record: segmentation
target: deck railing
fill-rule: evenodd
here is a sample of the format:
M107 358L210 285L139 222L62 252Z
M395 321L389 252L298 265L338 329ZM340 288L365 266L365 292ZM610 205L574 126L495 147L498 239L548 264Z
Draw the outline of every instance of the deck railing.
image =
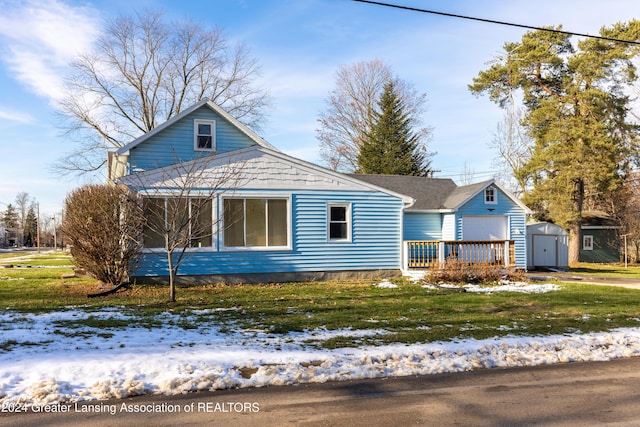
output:
M515 260L514 245L512 240L489 240L485 241L405 241L404 262L406 268L440 268L450 261L460 262L469 264L488 263L494 265L511 266Z

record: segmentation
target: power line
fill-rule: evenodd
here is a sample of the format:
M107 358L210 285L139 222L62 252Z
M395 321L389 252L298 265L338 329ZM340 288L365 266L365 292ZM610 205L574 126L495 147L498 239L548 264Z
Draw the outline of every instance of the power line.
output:
M436 11L424 9L381 2L368 0L352 0L358 2L381 6L417 12L426 13L437 15L469 20L515 27L527 29L537 30L575 36L585 37L609 41L631 44L640 45L640 41L626 40L608 37L565 31L557 29L540 27L495 20L468 16Z

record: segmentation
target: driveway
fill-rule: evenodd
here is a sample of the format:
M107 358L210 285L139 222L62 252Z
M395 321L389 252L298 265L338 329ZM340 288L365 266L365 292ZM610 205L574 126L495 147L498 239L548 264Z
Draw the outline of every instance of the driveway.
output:
M564 282L577 283L623 287L640 290L640 279L631 278L607 277L571 274L570 272L539 272L533 271L526 274L532 281L548 281L555 280Z

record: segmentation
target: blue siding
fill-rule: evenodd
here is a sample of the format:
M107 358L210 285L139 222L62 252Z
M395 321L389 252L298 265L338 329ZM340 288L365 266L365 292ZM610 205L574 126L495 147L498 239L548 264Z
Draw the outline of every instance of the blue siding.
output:
M250 138L226 120L206 106L198 109L172 125L149 138L131 150L129 159L130 163L130 170L134 172L151 169L193 159L211 153L211 152L194 151L194 119L209 120L216 120L216 152L220 153L247 147L256 144Z
M404 240L442 240L442 215L438 213L412 212L405 212L404 217L404 231L403 236Z
M496 187L498 198L498 203L489 205L484 203L484 192L479 193L459 209L456 216L456 240L462 239L462 229L463 217L466 215L494 215L503 216L507 215L509 218L509 238L514 241L516 264L519 268L526 269L526 215L522 208L518 205L509 197ZM494 209L490 212L488 209Z
M227 251L191 252L179 268L179 275L206 275L254 273L372 270L383 269L401 269L401 229L402 201L385 193L359 192L306 191L293 194L291 199L292 219L292 250ZM327 204L332 202L349 202L352 208L352 242L329 242L327 236ZM165 254L145 254L140 265L133 275L151 276L168 275ZM278 192L269 192L265 197L283 195ZM233 197L241 197L243 192L235 192Z

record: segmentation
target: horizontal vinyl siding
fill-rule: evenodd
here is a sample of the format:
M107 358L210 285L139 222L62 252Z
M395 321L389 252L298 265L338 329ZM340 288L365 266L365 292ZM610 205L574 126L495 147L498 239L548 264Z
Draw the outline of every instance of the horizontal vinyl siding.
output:
M437 213L429 213L407 212L404 215L404 231L403 236L404 240L440 240L442 236L442 216Z
M197 252L189 253L179 268L179 275L202 275L259 273L372 270L385 269L399 269L401 265L401 219L402 201L382 193L356 192L306 191L291 196L292 214L292 250L225 251ZM351 203L352 226L351 242L329 242L327 234L327 203ZM166 267L166 254L145 254L135 275L152 276L169 274ZM269 192L265 197L280 195L285 193ZM243 192L236 192L233 197L242 197ZM255 190L251 195L256 196Z
M515 247L515 262L517 267L524 269L526 268L526 215L522 208L496 187L498 200L498 204L484 204L484 191L478 194L459 209L456 219L456 239L459 240L463 238L462 231L463 217L471 215L493 215L508 216L509 239L514 241ZM490 212L488 209L494 209Z
M166 166L181 161L188 161L204 155L212 154L212 151L194 151L194 120L216 120L216 148L215 152L220 153L242 148L255 144L251 139L209 108L201 108L145 141L131 150L129 159L132 172Z

